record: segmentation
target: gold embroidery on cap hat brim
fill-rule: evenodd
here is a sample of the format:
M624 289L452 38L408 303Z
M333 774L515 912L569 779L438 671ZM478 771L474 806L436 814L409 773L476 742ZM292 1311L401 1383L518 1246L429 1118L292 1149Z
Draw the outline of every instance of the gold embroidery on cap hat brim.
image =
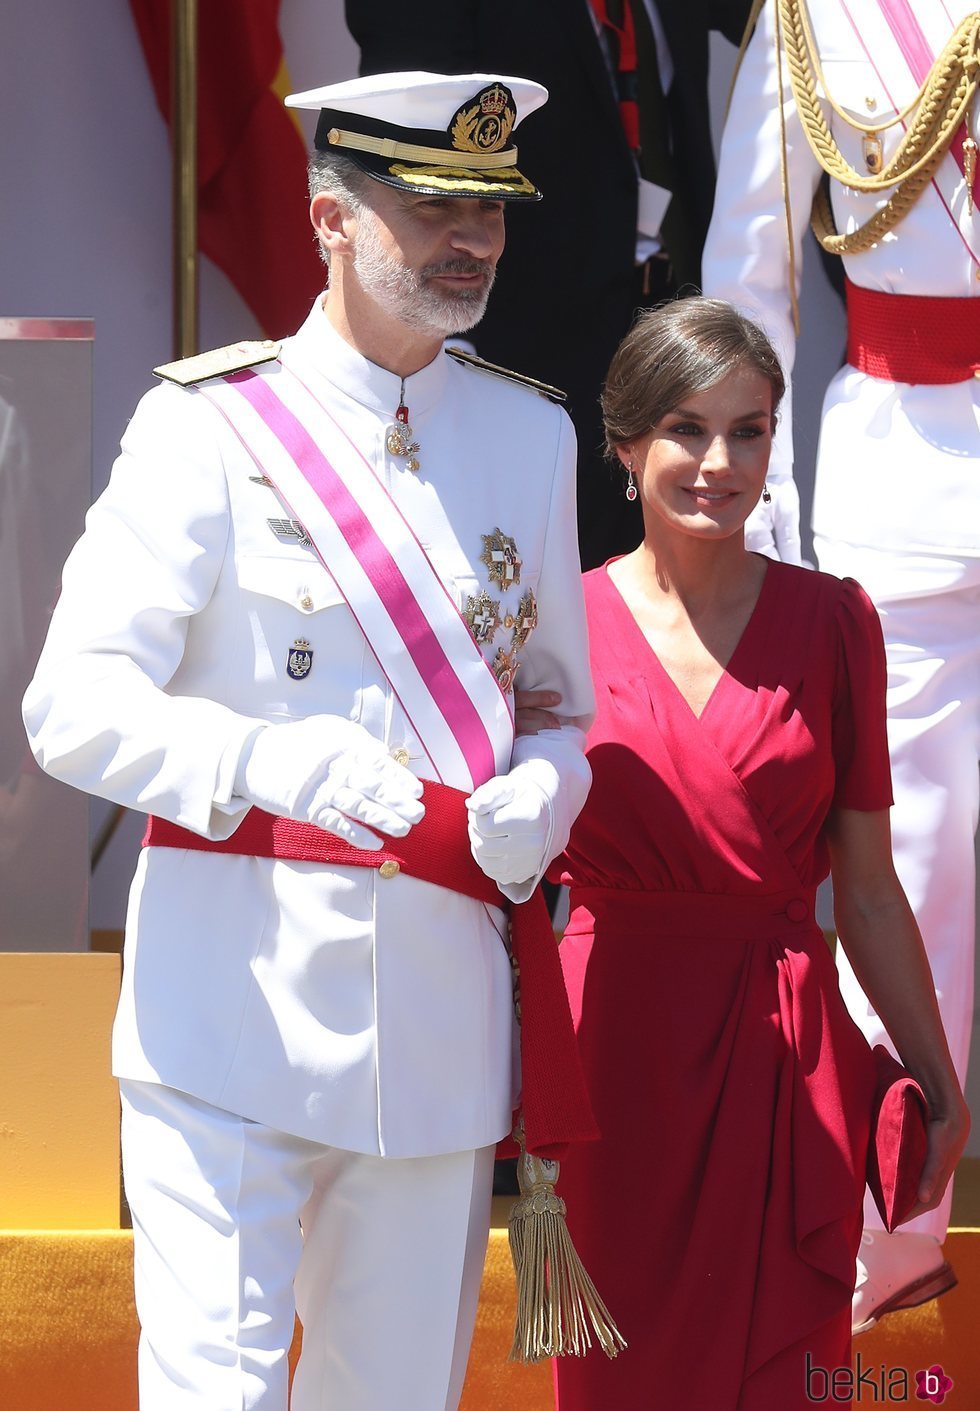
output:
M423 185L449 191L471 190L481 194L491 194L496 191L534 195L537 191L533 184L518 171L497 169L483 172L468 168L453 169L409 167L396 163L388 168L389 174L408 184Z

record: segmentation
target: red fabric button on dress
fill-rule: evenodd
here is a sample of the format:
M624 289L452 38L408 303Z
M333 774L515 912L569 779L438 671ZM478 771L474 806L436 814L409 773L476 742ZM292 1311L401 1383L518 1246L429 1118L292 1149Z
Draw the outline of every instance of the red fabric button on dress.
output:
M809 912L808 904L803 900L798 898L790 901L786 908L786 915L788 919L794 922L801 922L807 919Z

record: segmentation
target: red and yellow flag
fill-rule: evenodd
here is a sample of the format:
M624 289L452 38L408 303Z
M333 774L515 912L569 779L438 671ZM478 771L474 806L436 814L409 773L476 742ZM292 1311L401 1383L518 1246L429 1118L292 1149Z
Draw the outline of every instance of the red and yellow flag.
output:
M326 276L316 252L307 212L304 142L298 127L281 100L290 87L278 27L279 0L206 0L199 6L198 65L198 228L200 249L228 276L269 336L280 337L298 327ZM161 113L170 124L170 0L129 0Z

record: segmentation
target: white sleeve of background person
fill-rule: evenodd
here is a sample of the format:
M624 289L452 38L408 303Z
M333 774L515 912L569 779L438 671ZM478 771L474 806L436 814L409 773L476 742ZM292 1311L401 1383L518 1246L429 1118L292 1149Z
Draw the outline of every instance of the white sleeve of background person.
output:
M771 488L792 476L792 402L790 382L796 351L792 312L790 254L781 164L782 137L779 113L779 81L775 50L775 4L767 0L738 75L721 143L714 209L703 256L703 287L705 295L730 302L764 328L778 353L787 382L769 473ZM786 142L787 181L792 224L796 293L799 289L802 266L802 246L820 173L800 123L790 87L788 65L783 61L782 72Z

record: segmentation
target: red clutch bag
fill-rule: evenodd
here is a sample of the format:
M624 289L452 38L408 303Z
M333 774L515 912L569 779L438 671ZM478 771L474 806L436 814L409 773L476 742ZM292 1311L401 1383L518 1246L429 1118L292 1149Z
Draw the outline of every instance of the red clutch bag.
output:
M927 1151L928 1107L921 1087L883 1045L876 1045L873 1050L876 1075L876 1088L872 1112L872 1124L868 1155L867 1182L887 1231L892 1233L908 1216L918 1199L918 1188Z

